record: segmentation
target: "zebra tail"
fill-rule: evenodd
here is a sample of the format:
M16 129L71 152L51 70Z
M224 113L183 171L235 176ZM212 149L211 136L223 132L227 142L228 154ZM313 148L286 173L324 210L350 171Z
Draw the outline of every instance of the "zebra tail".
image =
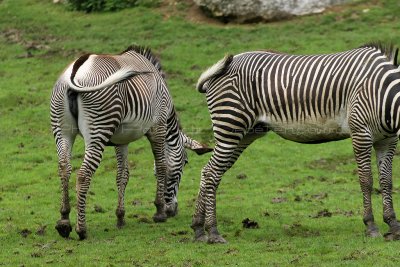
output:
M216 78L226 73L233 59L233 55L226 55L225 57L206 70L206 71L202 73L196 85L196 89L201 93L206 93L208 88L204 88L204 83L213 78Z
M110 86L127 79L137 75L143 74L154 73L151 71L144 71L140 72L133 70L129 68L122 68L118 70L105 79L102 83L95 86L84 86L80 85L75 82L75 76L79 69L92 54L85 54L75 61L74 65L73 63L71 74L67 82L70 88L78 92L92 92L100 90Z
M68 84L71 89L76 91L79 92L92 92L100 90L113 85L117 83L130 78L137 75L152 73L154 72L149 71L144 71L140 72L126 68L121 68L110 76L100 84L93 86L88 87L82 86L76 83L72 77L68 80Z

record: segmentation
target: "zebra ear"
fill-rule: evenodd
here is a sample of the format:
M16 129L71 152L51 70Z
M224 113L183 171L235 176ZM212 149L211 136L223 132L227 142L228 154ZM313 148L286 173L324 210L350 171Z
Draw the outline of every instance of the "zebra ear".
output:
M182 132L181 131L185 148L189 149L193 151L197 154L200 155L213 151L213 148L209 147L208 146L197 141L191 138Z

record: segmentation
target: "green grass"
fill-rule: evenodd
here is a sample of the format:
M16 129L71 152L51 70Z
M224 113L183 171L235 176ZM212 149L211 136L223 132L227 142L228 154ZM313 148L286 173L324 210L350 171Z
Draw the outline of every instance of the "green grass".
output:
M195 138L212 144L211 125L204 97L193 89L201 72L226 54L258 49L271 49L289 53L305 54L334 52L353 48L374 40L380 40L400 45L400 6L397 0L361 1L338 10L277 23L245 25L192 23L185 18L188 6L186 1L180 1L178 7L168 19L162 13L165 9L132 8L115 13L87 14L67 11L64 7L44 0L1 0L0 6L0 266L40 266L44 265L87 266L228 266L307 265L317 266L362 265L396 265L400 243L366 238L362 221L362 198L355 169L350 140L318 145L302 145L284 140L273 134L255 142L223 178L217 195L219 228L229 242L225 245L209 245L192 242L191 219L200 179L200 170L206 164L209 155L199 156L189 152L190 163L185 169L179 194L180 214L163 224L151 223L151 217L154 212L155 180L153 173L153 161L149 145L144 139L130 145L131 179L126 192L126 206L127 226L121 230L116 229L114 212L117 201L115 181L116 166L113 149L107 149L101 165L92 181L87 207L88 240L78 241L75 231L67 241L59 237L54 227L59 217L60 184L57 172L57 157L49 121L49 100L52 87L58 76L67 64L84 52L117 53L134 43L150 46L160 58L168 77L168 83L184 129ZM75 144L73 161L74 171L70 182L72 206L75 207L75 179L83 154L83 142L80 137ZM381 196L373 194L375 217L383 234L387 229L382 220ZM396 178L400 175L399 158L394 159L394 207L399 211L399 184ZM257 221L259 229L243 229L241 221L246 218ZM325 209L332 213L331 217L314 218ZM103 207L104 213L95 212L95 205ZM73 207L71 218L75 223L76 211ZM246 179L239 179L238 174L245 174Z

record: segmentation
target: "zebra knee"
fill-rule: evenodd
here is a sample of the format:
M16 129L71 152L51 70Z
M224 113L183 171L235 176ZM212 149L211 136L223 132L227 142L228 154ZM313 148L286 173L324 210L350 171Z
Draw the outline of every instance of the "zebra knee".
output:
M58 168L59 176L63 178L68 177L69 177L72 171L72 167L69 160L70 159L64 158L59 160Z

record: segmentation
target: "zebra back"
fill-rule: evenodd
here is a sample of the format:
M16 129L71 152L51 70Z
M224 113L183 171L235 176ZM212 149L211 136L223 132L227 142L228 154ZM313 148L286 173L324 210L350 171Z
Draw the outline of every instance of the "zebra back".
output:
M162 68L160 61L152 52L150 48L143 46L136 45L132 45L130 46L122 52L120 53L121 55L126 54L138 53L139 54L143 56L151 62L157 69L161 75L164 80L166 79L166 75Z
M370 42L372 43L368 43L360 47L360 48L364 48L371 47L381 50L382 53L385 54L389 61L391 61L394 66L399 67L399 64L397 59L398 55L399 49L392 44L393 43L386 44L379 42Z

